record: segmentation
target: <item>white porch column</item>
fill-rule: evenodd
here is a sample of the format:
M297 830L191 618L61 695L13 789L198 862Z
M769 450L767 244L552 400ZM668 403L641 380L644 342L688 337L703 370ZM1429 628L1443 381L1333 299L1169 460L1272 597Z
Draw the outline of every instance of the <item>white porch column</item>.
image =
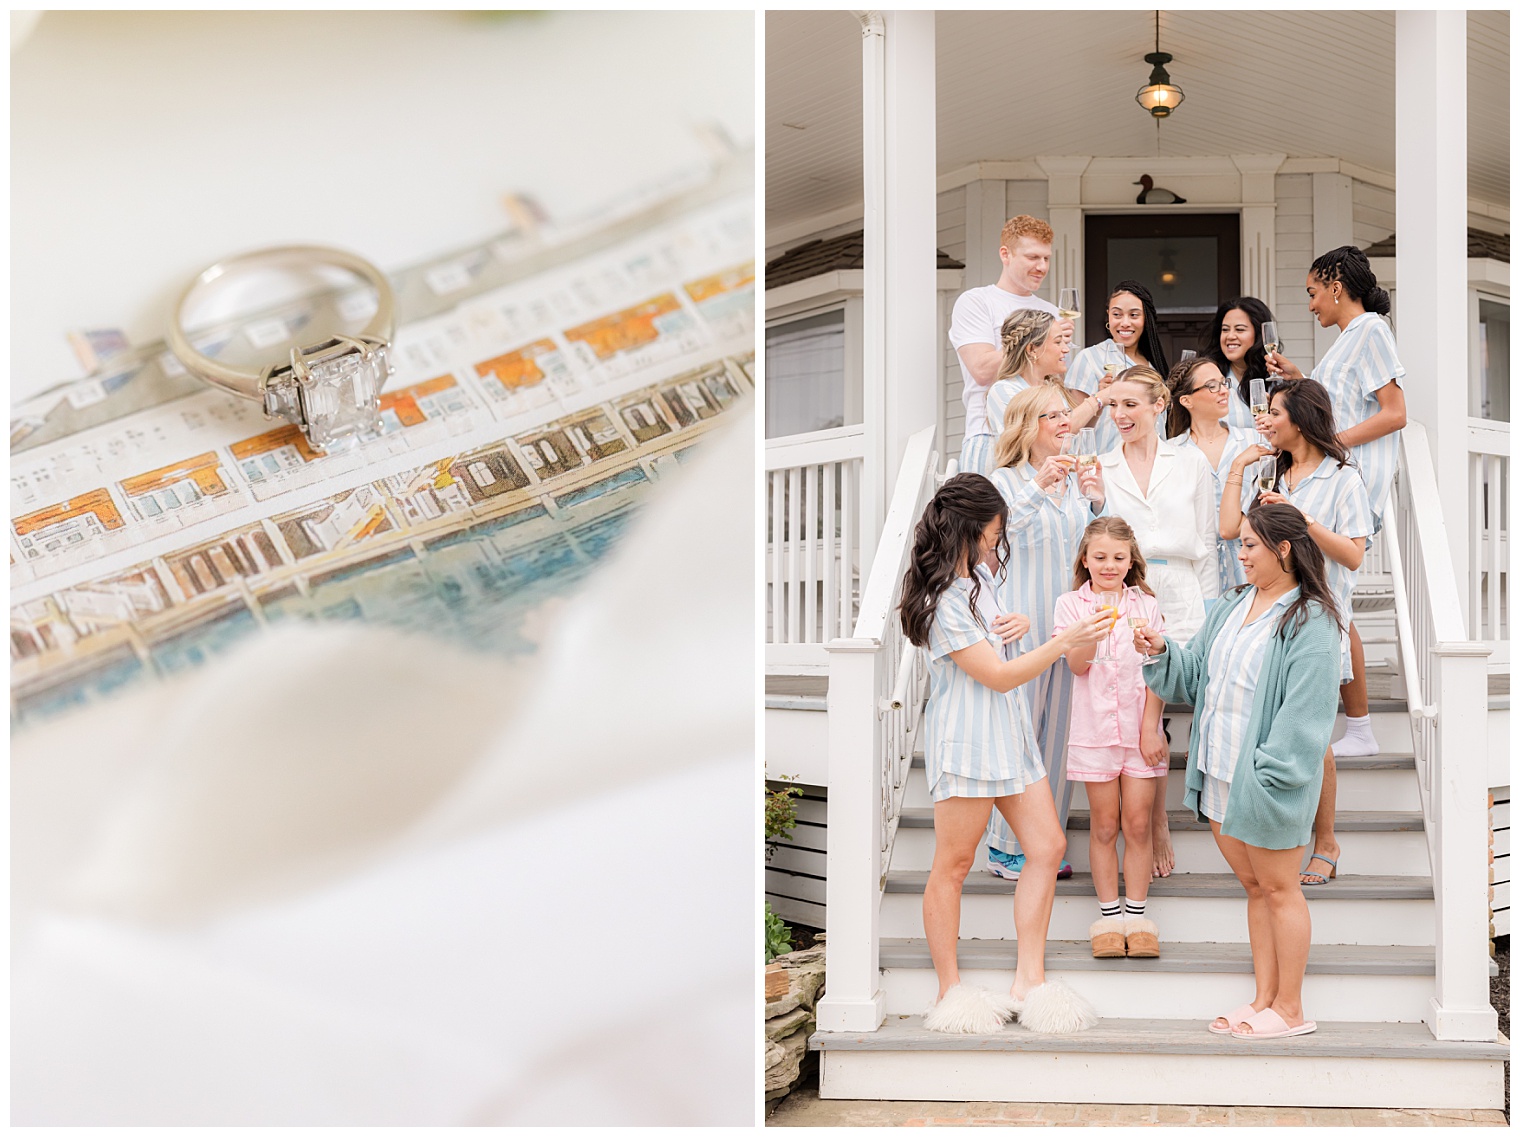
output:
M1240 173L1241 229L1241 296L1255 296L1262 301L1278 316L1277 263L1275 244L1276 204L1275 174L1287 155L1280 154L1233 154L1230 159Z
M1468 370L1467 251L1466 14L1461 10L1443 11L1399 11L1396 16L1396 274L1401 318L1397 330L1399 355L1407 371L1404 385L1409 417L1425 425L1430 441L1462 610L1468 609L1468 463L1466 442Z
M1051 267L1042 291L1052 303L1057 302L1060 288L1073 287L1083 290L1085 273L1082 198L1082 176L1092 160L1088 157L1039 157L1035 160L1048 177L1047 218L1054 232ZM1093 305L1103 305L1108 297L1089 297L1078 293L1085 313ZM1078 351L1084 340L1083 328L1077 328Z
M1459 611L1466 611L1468 586L1467 323L1466 13L1457 11L1398 11L1396 18L1396 188L1397 278L1400 295L1399 354L1408 372L1404 384L1410 418L1424 424L1428 433L1447 538L1443 548L1452 556ZM1486 717L1478 693L1486 690L1482 644L1437 644L1435 658L1421 663L1440 667L1437 739L1441 748L1438 785L1434 786L1432 853L1436 911L1436 990L1425 1019L1436 1039L1489 1041L1497 1036L1497 1017L1488 1000L1487 951L1486 746L1478 745L1471 721Z
M885 260L885 363L884 476L875 487L883 512L890 499L908 438L936 422L942 344L939 340L937 276L936 56L935 13L931 11L895 11L885 13Z

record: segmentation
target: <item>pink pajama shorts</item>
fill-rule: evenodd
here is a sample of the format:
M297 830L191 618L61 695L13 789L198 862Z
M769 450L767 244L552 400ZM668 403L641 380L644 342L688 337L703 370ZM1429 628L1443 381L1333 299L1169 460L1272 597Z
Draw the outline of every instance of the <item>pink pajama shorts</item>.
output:
M1165 776L1168 766L1165 761L1153 767L1146 764L1138 747L1119 745L1093 747L1070 745L1067 752L1066 778L1070 781L1105 782L1117 779L1121 774L1138 778L1151 778Z

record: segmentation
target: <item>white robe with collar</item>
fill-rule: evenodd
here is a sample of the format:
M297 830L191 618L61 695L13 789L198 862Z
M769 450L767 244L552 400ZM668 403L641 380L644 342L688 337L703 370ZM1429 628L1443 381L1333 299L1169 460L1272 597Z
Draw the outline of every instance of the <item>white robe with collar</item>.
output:
M1148 565L1147 579L1157 596L1170 634L1180 642L1190 637L1202 624L1205 600L1221 595L1217 569L1218 521L1212 472L1202 454L1160 440L1147 491L1142 493L1119 445L1101 456L1106 495L1106 513L1124 518L1134 530L1142 555L1150 562L1154 558L1168 563Z

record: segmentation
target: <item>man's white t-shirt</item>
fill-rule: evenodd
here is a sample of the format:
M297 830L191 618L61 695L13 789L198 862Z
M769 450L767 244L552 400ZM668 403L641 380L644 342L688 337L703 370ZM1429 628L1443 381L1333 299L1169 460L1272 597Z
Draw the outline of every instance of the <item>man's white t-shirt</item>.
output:
M1031 308L1059 316L1057 306L1036 295L1020 296L992 284L970 289L961 294L954 305L948 338L956 351L969 344L984 343L1001 350L1001 326L1014 311ZM988 388L978 384L964 362L957 355L964 381L963 400L966 417L964 434L968 436L986 432L986 397Z

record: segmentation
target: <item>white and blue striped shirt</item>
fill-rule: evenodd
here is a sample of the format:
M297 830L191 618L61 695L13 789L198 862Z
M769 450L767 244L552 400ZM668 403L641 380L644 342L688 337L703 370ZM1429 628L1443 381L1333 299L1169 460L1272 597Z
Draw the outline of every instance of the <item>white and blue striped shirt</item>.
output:
M1309 376L1326 387L1334 407L1335 429L1339 433L1361 423L1381 409L1375 393L1390 382L1406 375L1398 358L1394 337L1388 325L1376 313L1366 312L1350 321ZM1398 431L1352 448L1351 455L1364 481L1374 517L1375 531L1380 525L1397 463Z
M1291 488L1281 479L1280 491L1291 504L1338 535L1351 538L1368 537L1374 532L1374 519L1367 491L1358 472L1351 466L1339 467L1333 458L1326 455L1314 471ZM1327 556L1325 562L1327 582L1335 602L1344 628L1348 629L1352 618L1352 599L1357 573ZM1342 663L1343 679L1350 679L1349 630L1342 630Z
M1089 395L1097 393L1105 365L1113 365L1119 371L1141 364L1141 360L1129 358L1113 338L1107 338L1099 343L1082 350L1070 365L1065 381L1067 386ZM1120 438L1110 410L1106 406L1094 427L1097 432L1097 450L1101 455L1119 444ZM1157 416L1157 435L1165 436L1165 413Z
M1209 468L1214 481L1216 514L1221 503L1232 462L1245 450L1256 443L1259 437L1253 421L1251 426L1244 428L1228 427L1228 434L1218 466ZM1229 588L1245 583L1244 570L1239 561L1240 539L1227 540L1219 538L1217 557L1221 595ZM1207 457L1187 432L1170 440L1177 448L1197 450L1208 466ZM1246 512L1255 489L1248 490L1246 483L1238 487L1242 513ZM1248 472L1242 483L1253 482Z
M1002 611L997 601L997 585L984 565L975 569L980 586L974 615L971 604L971 577L957 578L940 597L929 629L928 650L930 690L925 719L925 750L928 778L931 788L945 772L984 781L1016 780L1025 784L1043 776L1043 768L1031 777L1027 759L1038 752L1026 701L1015 690L1002 694L976 681L950 658L952 653L986 640L1003 660L1012 656L992 630L992 622Z
M1001 467L990 476L1010 508L1005 530L1010 546L1010 561L999 599L1004 611L1028 615L1032 627L1019 649L1024 650L1045 642L1053 634L1055 600L1072 588L1076 552L1083 532L1095 515L1091 504L1078 491L1075 477L1069 478L1060 501L1049 496L1035 481L1033 467L1026 462L1017 467Z
M1286 606L1300 595L1296 587L1277 599L1249 625L1244 622L1255 598L1254 587L1233 609L1211 645L1208 660L1209 681L1203 706L1199 709L1200 769L1211 777L1232 782L1235 765L1245 744L1259 674L1265 661L1270 642Z

